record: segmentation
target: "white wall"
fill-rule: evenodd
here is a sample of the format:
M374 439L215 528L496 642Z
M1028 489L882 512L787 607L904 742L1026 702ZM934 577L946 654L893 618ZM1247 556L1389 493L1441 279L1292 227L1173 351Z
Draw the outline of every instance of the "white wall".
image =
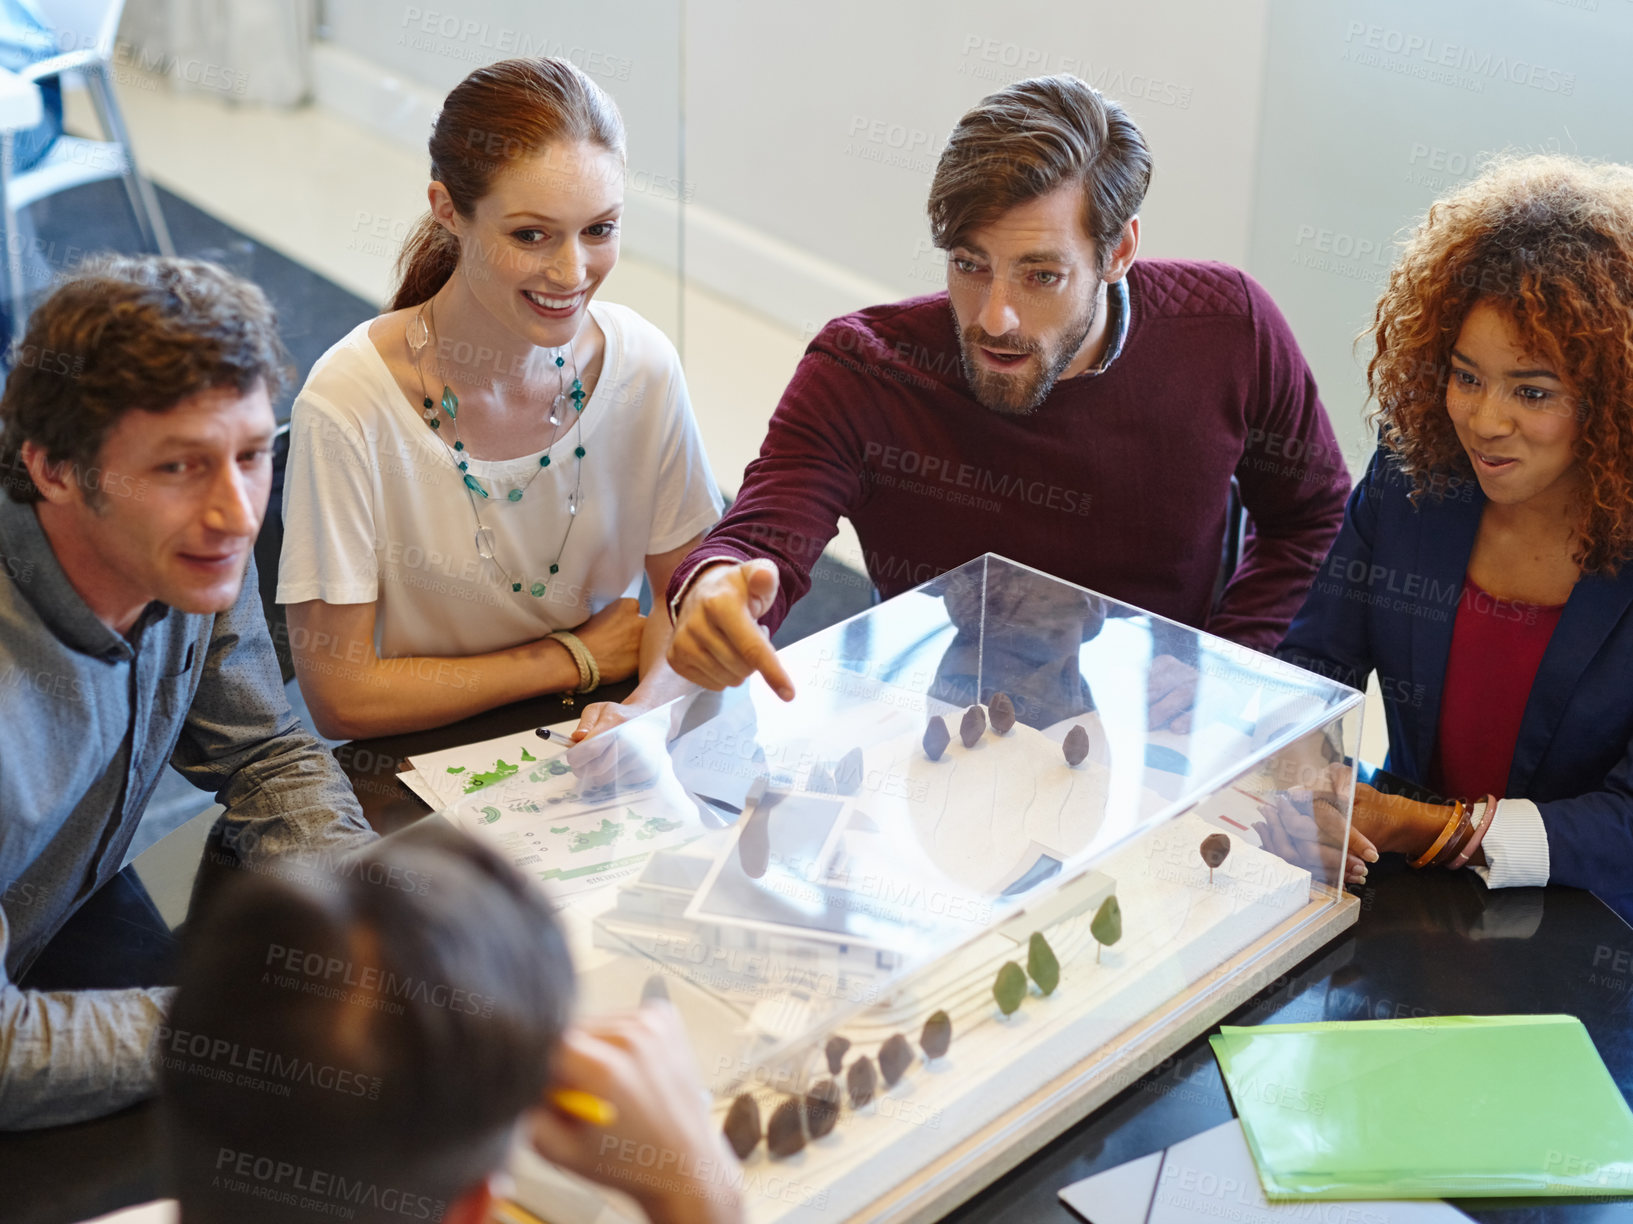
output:
M941 287L944 261L929 245L923 207L935 160L959 115L988 91L1027 75L1071 70L1125 103L1147 133L1157 164L1144 214L1144 254L1216 258L1247 267L1276 297L1311 362L1353 471L1371 455L1354 340L1366 323L1392 256L1391 240L1444 191L1476 170L1482 153L1514 145L1633 161L1626 64L1633 49L1633 4L1626 0L1111 0L1020 0L998 7L976 0L829 0L821 5L760 0L687 0L683 49L678 0L617 0L592 9L555 0L464 0L458 18L389 0L328 0L332 55L400 75L403 91L420 90L420 107L376 99L373 121L422 143L428 107L474 63L521 49L565 50L598 74L626 111L633 169L668 189L631 191L624 238L634 253L670 268L683 258L686 279L798 335L845 309ZM675 243L675 196L686 198L684 248Z
M626 207L625 250L638 257L672 269L679 263L678 205L680 194L680 30L678 5L672 0L625 0L603 5L566 4L555 0L431 0L427 3L404 3L399 0L326 0L324 38L316 50L314 92L318 102L423 154L441 98L475 67L517 55L560 55L580 66L615 99L625 119L628 139L629 188ZM663 311L647 305L645 312L673 335L678 331L679 297Z
M688 268L801 328L865 303L932 290L944 284L944 259L929 247L924 205L936 158L960 115L993 89L1026 76L1069 70L1126 103L1152 143L1158 165L1144 217L1147 253L1207 256L1240 262L1246 257L1254 148L1259 106L1265 1L1160 0L1134 5L1098 0L1076 4L1027 0L998 7L972 0L906 4L835 0L819 5L766 4L761 0L692 0L688 7L686 176L696 186L688 221ZM808 257L809 267L780 267L754 247L761 238Z
M1509 147L1633 161L1628 58L1633 49L1633 5L1623 0L1370 0L1365 4L1327 0L1270 0L1262 133L1247 266L1271 291L1289 319L1314 370L1353 471L1363 469L1374 447L1363 417L1365 351L1352 344L1367 323L1392 259L1396 232L1412 225L1434 199L1476 172L1484 153Z
M942 259L928 245L924 206L934 161L957 118L986 93L1024 75L1073 71L1126 103L1152 142L1158 166L1144 216L1146 253L1213 257L1239 263L1246 259L1267 0L1154 0L1141 4L1024 0L998 10L973 0L928 4L843 0L817 5L740 0L691 0L686 9L684 162L677 137L680 78L679 5L672 0L623 0L594 7L536 0L470 0L440 9L388 0L328 0L329 56L319 70L319 101L420 143L436 100L476 64L526 50L568 53L612 92L627 116L632 171L661 181L654 191L632 191L625 235L646 258L677 257L669 236L675 195L687 198L685 263L687 278L801 332L848 308L935 288L944 282ZM356 70L372 66L401 79L396 93L358 93Z

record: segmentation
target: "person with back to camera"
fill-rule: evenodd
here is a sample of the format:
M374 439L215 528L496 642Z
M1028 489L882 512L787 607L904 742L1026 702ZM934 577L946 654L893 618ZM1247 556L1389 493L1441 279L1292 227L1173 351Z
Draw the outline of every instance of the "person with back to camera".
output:
M734 1224L742 1219L742 1174L711 1118L677 1011L664 999L631 1012L572 1023L573 968L548 898L493 850L443 822L428 819L333 868L243 880L188 940L173 1005L155 1044L163 1082L161 1115L169 1190L179 1199L181 1224L249 1224L341 1218L360 1223L414 1220L485 1224L506 1180L503 1170L513 1143L525 1139L555 1164L631 1194L654 1224ZM563 1107L562 1090L594 1098L600 1118L590 1123Z
M928 203L932 240L947 253L947 292L865 309L828 323L808 346L729 513L676 571L667 591L676 626L667 659L680 675L714 690L737 684L758 670L785 700L794 690L767 637L809 587L811 568L845 516L856 526L872 582L887 599L989 551L1186 624L1265 651L1277 644L1338 527L1350 479L1306 361L1270 296L1242 271L1214 262L1136 258L1152 154L1125 110L1073 76L1022 80L984 99L957 123L939 160ZM1187 729L1196 671L1160 655L1151 668L1151 725ZM1239 564L1215 602L1233 476L1253 525Z
M1497 159L1473 181L1434 205L1406 244L1376 309L1368 379L1382 443L1350 499L1342 531L1278 652L1281 657L1358 688L1377 670L1388 725L1388 770L1449 801L1431 804L1357 785L1346 875L1360 881L1380 853L1401 852L1416 866L1471 867L1493 888L1558 883L1592 890L1625 917L1633 918L1633 630L1633 420L1633 169L1558 156ZM1274 841L1326 838L1284 800L1263 828Z
M472 72L446 99L431 136L430 212L405 243L390 311L353 330L318 361L295 405L285 495L285 533L277 596L288 608L291 650L317 728L333 737L368 737L445 724L489 708L544 693L581 692L650 668L668 646L668 618L641 618L635 598L644 572L660 596L673 570L718 516L722 502L706 460L675 349L657 329L629 308L593 300L617 263L624 188L624 130L616 106L594 82L564 59L505 60ZM656 702L679 690L667 671L637 691Z

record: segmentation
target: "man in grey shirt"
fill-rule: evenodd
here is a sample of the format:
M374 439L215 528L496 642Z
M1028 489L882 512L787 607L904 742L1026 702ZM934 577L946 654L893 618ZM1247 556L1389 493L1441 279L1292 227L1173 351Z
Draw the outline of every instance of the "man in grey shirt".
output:
M0 587L0 1129L55 1125L111 1112L152 1093L157 1085L155 1037L171 992L152 983L115 989L29 990L29 968L81 907L114 881L148 799L167 763L225 805L199 884L224 864L272 872L293 851L338 858L372 837L342 772L320 743L301 730L288 705L256 591L250 554L270 495L274 418L269 399L287 366L271 308L259 289L207 263L157 258L109 260L60 287L35 311L0 402Z

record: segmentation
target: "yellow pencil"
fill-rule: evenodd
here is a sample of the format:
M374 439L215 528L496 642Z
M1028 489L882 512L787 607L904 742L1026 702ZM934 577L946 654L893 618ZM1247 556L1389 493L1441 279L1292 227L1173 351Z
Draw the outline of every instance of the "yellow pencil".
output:
M500 1200L495 1203L489 1224L549 1224L545 1220L515 1203L508 1200Z
M614 1104L590 1093L574 1089L555 1089L550 1094L551 1104L560 1111L576 1119L604 1129L613 1126L618 1121L618 1110Z

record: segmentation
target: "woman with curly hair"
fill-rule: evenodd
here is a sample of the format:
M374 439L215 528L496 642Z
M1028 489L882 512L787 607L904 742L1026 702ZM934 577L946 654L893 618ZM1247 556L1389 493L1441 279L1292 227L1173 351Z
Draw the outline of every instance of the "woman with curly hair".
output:
M1555 883L1590 889L1628 918L1633 913L1633 570L1623 564L1633 551L1633 169L1555 155L1503 159L1432 208L1409 240L1376 308L1368 376L1382 443L1349 502L1344 525L1278 655L1358 688L1377 670L1387 716L1390 770L1447 802L1420 802L1357 785L1346 875L1356 883L1380 852L1401 852L1415 866L1473 867L1493 887Z

